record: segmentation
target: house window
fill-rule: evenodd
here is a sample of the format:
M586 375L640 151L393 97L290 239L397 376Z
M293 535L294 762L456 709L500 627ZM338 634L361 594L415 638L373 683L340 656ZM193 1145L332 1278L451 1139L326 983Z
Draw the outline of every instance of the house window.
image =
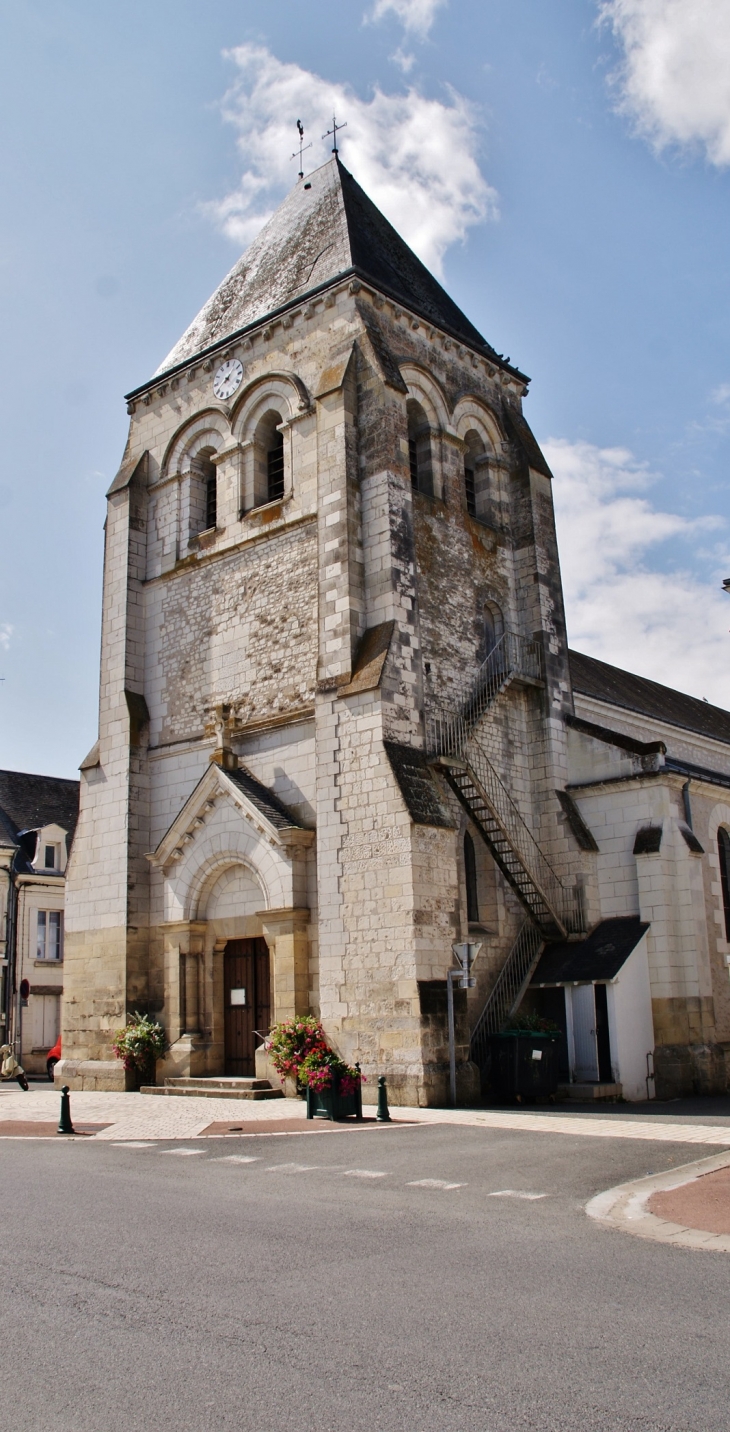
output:
M56 869L56 847L53 845L46 845L44 855L44 869Z
M718 831L718 849L720 869L725 929L725 938L730 944L730 832L723 826Z
M479 912L476 861L476 853L473 839L468 831L464 836L464 857L467 903L467 919L469 923L478 922L480 917Z
M36 958L42 960L62 960L62 912L38 910L37 915L37 941Z
M414 400L409 400L407 404L408 444L410 476L413 489L430 496L434 496L433 464L431 446L430 426L425 412L421 405Z

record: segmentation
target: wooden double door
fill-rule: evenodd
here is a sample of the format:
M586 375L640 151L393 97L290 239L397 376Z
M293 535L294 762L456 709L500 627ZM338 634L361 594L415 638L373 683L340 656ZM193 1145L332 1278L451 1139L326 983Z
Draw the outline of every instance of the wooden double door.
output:
M270 1025L270 961L268 945L262 938L228 941L224 953L224 1025L225 1075L241 1077L253 1076L255 1072L255 1050L260 1041L256 1037L256 1032L267 1033Z

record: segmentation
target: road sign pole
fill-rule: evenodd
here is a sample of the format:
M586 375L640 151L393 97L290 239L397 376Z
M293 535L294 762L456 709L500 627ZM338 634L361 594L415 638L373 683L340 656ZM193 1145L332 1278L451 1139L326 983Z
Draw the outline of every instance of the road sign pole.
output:
M453 991L453 975L459 976L462 971L449 969L447 973L447 993L448 1027L450 1070L450 1096L452 1109L456 1107L456 1072L455 1039L454 1004Z

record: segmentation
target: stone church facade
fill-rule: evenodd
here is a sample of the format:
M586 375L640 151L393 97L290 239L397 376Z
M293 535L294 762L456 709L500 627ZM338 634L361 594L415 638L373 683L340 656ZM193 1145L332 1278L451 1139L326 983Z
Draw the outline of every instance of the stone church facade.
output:
M129 395L130 432L121 468L108 493L98 742L81 766L81 809L67 880L62 1062L56 1076L75 1087L124 1088L110 1038L130 1010L149 1010L165 1024L172 1048L157 1077L254 1073L255 1032L298 1013L318 1013L334 1046L368 1075L370 1096L382 1072L397 1103L442 1102L448 1086L444 988L454 940L480 940L477 987L458 1011L460 1096L478 1094L478 1038L518 1003L561 1000L571 1075L592 1069L580 1049L581 1029L608 1008L611 1068L594 1071L640 1097L644 1066L658 1089L726 1087L725 1042L730 1040L729 929L719 832L730 826L730 715L678 695L679 718L641 682L639 696L618 700L602 665L568 653L549 470L521 411L528 379L488 345L334 158L296 186L151 380ZM565 990L607 988L590 1010ZM244 1030L229 1014L237 999L247 1010Z

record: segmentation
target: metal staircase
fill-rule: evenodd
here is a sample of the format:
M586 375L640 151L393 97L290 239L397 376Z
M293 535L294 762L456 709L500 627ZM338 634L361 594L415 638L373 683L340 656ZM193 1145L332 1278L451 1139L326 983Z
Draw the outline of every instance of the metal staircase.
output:
M543 685L542 655L540 645L507 631L489 655L467 690L452 689L446 702L426 713L426 742L429 755L480 832L495 861L522 904L526 917L471 1035L471 1058L482 1070L487 1062L489 1037L499 1031L520 1003L546 942L584 931L584 914L579 892L564 886L524 820L516 804L489 759L478 729L497 699L512 681L535 685Z
M564 887L525 822L517 806L493 766L479 738L478 727L500 693L516 678L534 685L541 682L541 657L539 645L506 632L480 669L469 691L454 693L449 705L431 711L427 717L427 750L482 835L496 862L531 919L546 938L564 936L582 929L582 911L575 892Z
M487 1063L489 1050L489 1038L500 1031L506 1022L518 1007L545 945L545 941L538 927L528 918L524 922L510 951L471 1035L471 1058L482 1070Z

